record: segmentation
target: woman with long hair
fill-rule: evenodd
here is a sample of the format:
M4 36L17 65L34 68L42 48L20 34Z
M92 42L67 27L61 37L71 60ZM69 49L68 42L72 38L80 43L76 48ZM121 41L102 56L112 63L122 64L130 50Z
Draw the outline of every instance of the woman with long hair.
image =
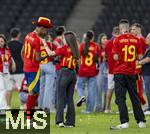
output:
M10 71L14 72L16 69L15 63L11 55L11 53L8 47L7 46L7 41L6 37L2 34L0 34L0 109L7 109L11 107L7 105L9 104L10 93L12 89L12 82L10 78Z
M107 83L107 78L108 72L107 63L104 51L107 40L107 35L103 33L101 33L98 38L98 43L101 49L102 55L101 62L99 68L99 74L97 76L97 84L96 99L96 112L101 112L105 110L106 100L106 93L108 88ZM102 97L104 92L104 102L102 107Z
M89 31L84 35L84 39L83 43L80 44L80 64L78 72L78 78L77 89L79 97L80 97L78 103L77 101L77 106L81 106L82 102L84 102L86 101L85 88L87 83L87 90L88 90L86 110L81 112L86 114L94 112L95 101L96 93L96 77L98 73L97 67L97 63L98 63L101 56L100 48L99 48L98 44L93 41L94 37L94 33L93 31Z
M56 125L57 123L59 127L74 127L75 125L75 110L73 98L75 85L76 83L76 74L75 67L76 69L77 60L79 59L79 55L77 42L75 34L72 32L65 32L64 35L63 41L64 45L62 47L58 48L54 51L49 52L49 56L52 56L57 55L55 56L61 55L61 59L60 63L61 65L60 75L58 76L58 80L57 92L56 117ZM65 124L64 121L64 104L66 100L67 109L66 118Z

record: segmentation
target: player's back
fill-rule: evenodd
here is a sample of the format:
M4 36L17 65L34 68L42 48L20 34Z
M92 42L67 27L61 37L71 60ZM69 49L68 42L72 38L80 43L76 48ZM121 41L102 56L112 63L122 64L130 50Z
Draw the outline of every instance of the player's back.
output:
M127 74L135 74L136 72L135 70L136 66L135 68L135 63L137 58L137 54L141 54L142 52L142 48L141 50L140 45L141 47L139 39L135 36L129 33L125 33L127 34L122 34L119 36L114 40L113 53L117 53L119 57L119 58L116 64L115 65L114 73L116 74L120 73Z
M37 33L32 32L30 33L25 37L24 46L24 71L29 72L36 72L39 68L39 64L37 60L36 59L36 52L40 52L40 48L41 42L40 38L35 34Z

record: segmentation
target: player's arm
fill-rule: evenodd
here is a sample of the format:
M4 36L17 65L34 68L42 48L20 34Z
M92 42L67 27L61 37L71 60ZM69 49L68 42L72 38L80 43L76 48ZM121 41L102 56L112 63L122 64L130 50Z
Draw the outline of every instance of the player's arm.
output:
M11 71L14 72L16 71L16 64L13 58L11 58Z
M143 54L138 54L138 60L141 60L143 56Z
M141 60L143 56L144 50L143 52L143 47L142 43L140 39L138 39L137 46L137 55L138 53L137 58L139 60Z
M139 64L143 65L149 63L150 63L150 51L148 52L147 53L147 57L144 58L138 62Z
M40 52L36 52L36 59L39 63L40 62L46 58L49 56L47 54L45 57L41 57L41 56Z
M150 63L150 57L147 57L143 59L138 62L140 65L144 65L145 64Z
M114 54L113 57L115 61L118 61L119 57L119 56L118 52L119 54L118 48L118 39L116 38L115 40L114 38L112 50L112 54Z

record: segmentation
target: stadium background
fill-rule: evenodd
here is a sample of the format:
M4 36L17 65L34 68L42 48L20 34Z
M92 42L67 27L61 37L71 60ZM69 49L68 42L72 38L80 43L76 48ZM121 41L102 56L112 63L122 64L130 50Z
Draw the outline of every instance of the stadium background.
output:
M99 33L106 33L110 38L111 36L112 27L118 24L118 21L122 18L129 19L130 23L137 22L141 23L143 26L143 31L144 37L150 30L149 26L150 22L150 13L149 15L150 7L150 0L89 0L0 0L0 33L4 33L9 39L9 32L12 27L17 27L21 28L22 36L22 41L26 34L34 29L34 27L31 22L38 19L39 16L45 16L51 18L55 26L61 25L65 25L67 29L76 32L81 39L83 33L92 28L96 34L96 39ZM118 124L118 115L106 115L102 114L82 115L78 112L82 109L77 109L77 124L75 128L66 130L67 129L62 129L56 128L55 123L55 114L51 114L51 133L54 134L71 134L69 133L76 134L99 134L100 131L101 134L112 133L110 134L116 133L116 131L110 131L109 128L112 124ZM135 122L132 115L130 117L130 122L131 126L128 130L117 132L118 134L130 134L136 133L149 134L149 128L143 130L138 130ZM14 108L18 108L20 104L16 92L13 97L13 101L12 106ZM113 109L117 109L113 99ZM148 128L149 126L150 118L148 115L147 117L148 122ZM74 100L77 101L77 96ZM51 32L53 33L53 29Z
M137 22L141 23L143 26L143 32L145 36L149 32L150 14L149 15L150 7L150 0L129 0L131 1L125 0L0 0L0 33L4 33L9 38L9 32L12 27L20 27L22 32L22 39L26 34L34 29L33 25L30 23L34 20L38 20L36 19L40 16L45 16L51 18L55 26L62 25L66 25L67 29L76 32L79 37L85 32L90 29L92 29L96 32L96 38L98 34L104 32L110 37L111 35L112 27L116 25L121 18L129 19L130 23ZM53 29L51 32L53 33Z

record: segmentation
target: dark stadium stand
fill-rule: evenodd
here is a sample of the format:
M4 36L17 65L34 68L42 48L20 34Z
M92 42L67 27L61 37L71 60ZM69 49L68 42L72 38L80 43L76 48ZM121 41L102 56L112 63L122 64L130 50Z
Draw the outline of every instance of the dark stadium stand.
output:
M145 36L149 31L150 33L150 26L149 28L150 20L150 13L149 15L150 7L150 0L129 0L131 1L125 0L102 0L102 5L103 3L104 8L100 14L99 15L96 22L95 23L92 28L96 33L96 35L103 32L111 36L112 27L117 25L120 19L125 18L129 20L131 24L135 22L137 22L143 25L144 27L144 28L143 32Z
M33 20L37 20L39 16L43 16L51 18L53 21L54 25L64 25L66 20L69 16L73 8L77 2L78 0L35 0L0 0L0 19L1 17L0 26L0 33L4 33L4 34L8 35L11 28L16 26L20 27L22 32L23 36L27 33L31 31L32 31L33 27L31 23Z

